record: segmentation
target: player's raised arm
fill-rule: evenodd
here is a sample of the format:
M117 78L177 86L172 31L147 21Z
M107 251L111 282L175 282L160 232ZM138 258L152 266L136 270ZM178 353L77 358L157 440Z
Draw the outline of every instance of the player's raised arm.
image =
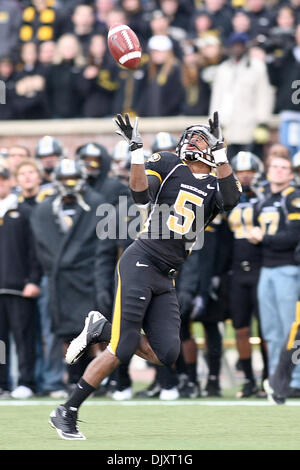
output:
M241 192L241 187L238 180L234 175L227 158L227 151L219 121L218 112L215 112L213 116L213 120L209 119L210 134L215 137L216 141L215 145L212 146L212 153L215 165L216 165L216 170L219 186L223 201L223 207L225 210L229 210L236 206L239 201Z
M141 137L138 131L138 118L136 117L133 126L131 123L128 114L125 114L124 119L122 115L118 114L115 120L114 120L118 128L116 133L123 137L128 142L131 153L130 187L134 201L138 204L146 204L149 202L148 179L145 170L143 144Z

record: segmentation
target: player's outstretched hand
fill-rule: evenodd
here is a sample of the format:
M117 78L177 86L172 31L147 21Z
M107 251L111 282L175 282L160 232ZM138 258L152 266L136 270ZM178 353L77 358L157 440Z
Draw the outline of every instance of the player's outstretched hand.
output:
M139 118L135 117L134 124L132 125L129 118L129 115L126 113L124 117L119 113L114 121L117 127L116 133L125 139L128 143L131 151L132 151L143 146L142 140L140 135L138 131L138 119Z
M219 116L217 110L213 115L213 119L209 119L209 126L211 135L215 138L215 145L212 145L212 151L215 164L218 166L228 162L226 148L226 144L224 140L221 127L219 121Z
M222 142L224 139L223 140L222 130L219 121L219 116L217 110L213 115L213 120L209 119L209 123L210 131L218 141L218 142Z

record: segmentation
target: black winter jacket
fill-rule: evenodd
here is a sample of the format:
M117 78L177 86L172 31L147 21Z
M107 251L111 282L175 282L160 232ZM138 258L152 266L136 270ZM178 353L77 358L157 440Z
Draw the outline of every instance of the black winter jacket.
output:
M30 225L30 210L26 207L22 205L18 205L15 209L8 211L0 221L0 293L5 293L6 290L11 290L18 291L20 295L27 283L32 283L38 286L41 278L41 270L36 256L34 240Z

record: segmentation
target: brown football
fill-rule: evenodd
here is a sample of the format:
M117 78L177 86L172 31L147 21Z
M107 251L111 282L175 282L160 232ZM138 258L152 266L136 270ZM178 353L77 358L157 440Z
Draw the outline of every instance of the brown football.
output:
M135 33L129 26L125 25L115 25L110 28L108 35L108 47L112 55L119 65L129 69L133 69L137 68L139 64L141 59L142 51L139 40Z

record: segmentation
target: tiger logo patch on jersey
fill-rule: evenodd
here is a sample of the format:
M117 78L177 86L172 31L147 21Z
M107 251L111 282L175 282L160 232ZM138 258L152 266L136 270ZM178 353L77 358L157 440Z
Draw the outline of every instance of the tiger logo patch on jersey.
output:
M153 154L148 158L147 162L151 162L153 163L157 162L161 159L161 155L159 153L155 153Z

